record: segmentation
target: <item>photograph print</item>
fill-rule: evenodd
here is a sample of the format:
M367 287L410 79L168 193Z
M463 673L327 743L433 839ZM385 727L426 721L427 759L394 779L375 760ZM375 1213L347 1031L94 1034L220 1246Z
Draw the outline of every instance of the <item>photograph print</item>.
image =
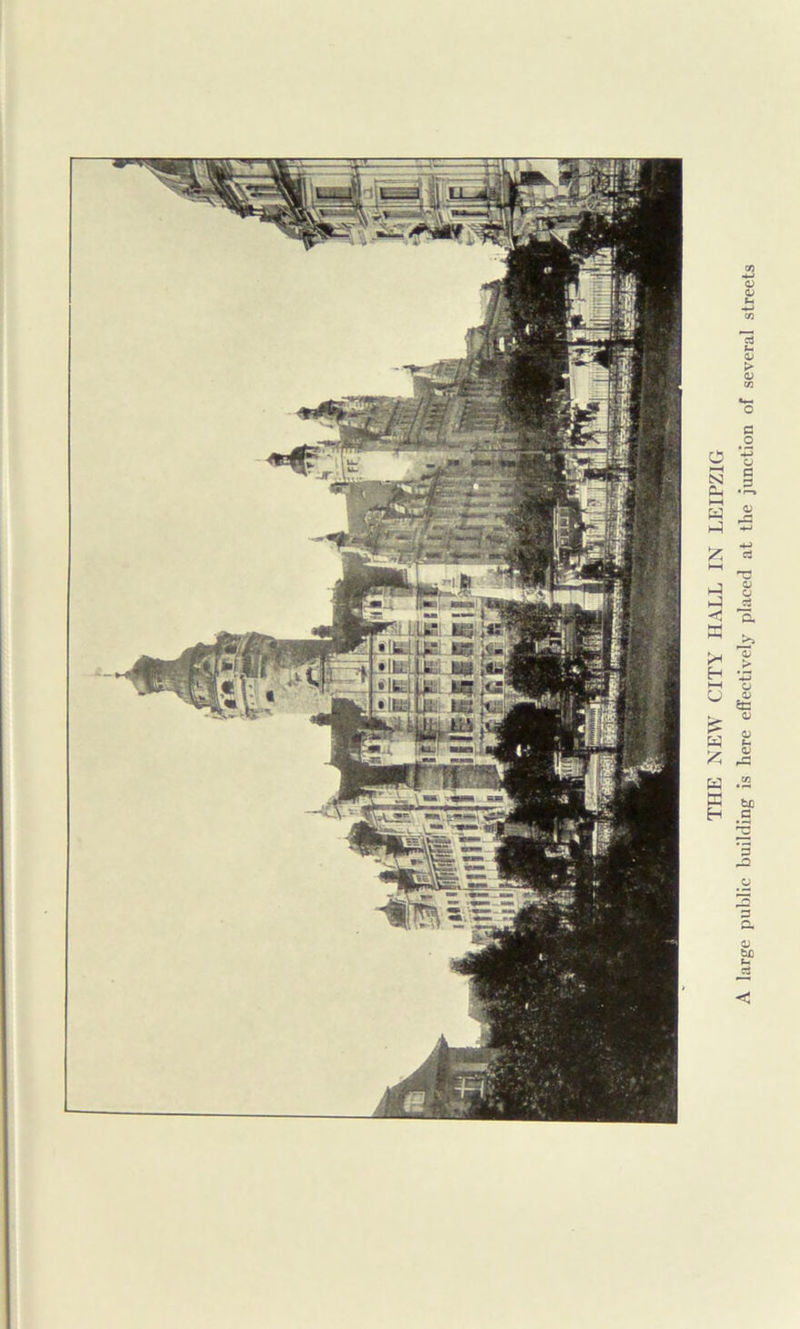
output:
M68 678L69 781L64 1104L70 1112L667 1123L677 1121L681 271L682 162L639 158L167 158L74 159L71 165Z

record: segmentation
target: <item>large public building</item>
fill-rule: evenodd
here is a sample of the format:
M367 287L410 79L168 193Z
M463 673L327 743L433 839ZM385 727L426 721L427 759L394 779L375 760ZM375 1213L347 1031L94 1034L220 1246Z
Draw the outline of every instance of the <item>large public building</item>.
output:
M493 764L490 750L501 717L517 697L506 681L507 636L498 604L469 597L450 597L409 588L376 586L363 597L361 607L364 623L379 629L369 632L350 650L336 651L328 640L280 640L258 632L218 633L214 643L198 643L171 661L143 654L124 675L142 696L166 691L216 718L257 718L279 712L314 715L330 711L334 700L354 703L366 723L351 739L351 756L369 766L451 763L455 765Z
M593 358L592 344L609 332L610 269L601 253L567 291L570 416L564 451L565 496L553 506L551 565L540 586L523 585L508 566L509 522L519 501L520 479L548 473L548 440L530 429L523 444L503 405L504 360L518 344L505 290L498 280L481 288L481 321L467 332L464 356L408 367L410 394L334 398L297 412L319 434L289 451L271 453L269 464L326 484L346 499L348 529L327 537L345 561L343 582L351 632L342 629L335 598L329 635L288 640L253 631L218 633L213 642L198 642L170 661L144 654L125 675L141 696L167 691L212 718L253 720L283 711L331 724L331 762L341 770L341 791L324 806L326 814L366 825L374 853L393 884L384 911L392 927L463 930L479 942L511 922L521 907L542 893L568 907L573 888L566 862L573 830L555 820L543 843L542 881L536 891L501 876L495 854L510 812L494 754L499 725L519 698L508 678L514 635L504 601L520 598L564 606L546 649L572 657L580 634L582 655L600 660L599 625L577 611L599 607L604 591L580 573L587 556L604 551L608 467L608 368ZM555 753L554 772L559 779L585 781L587 809L600 805L598 717L589 705L578 749ZM199 198L181 162L165 181ZM208 202L222 202L220 191L206 190ZM570 730L580 728L575 717L562 718Z

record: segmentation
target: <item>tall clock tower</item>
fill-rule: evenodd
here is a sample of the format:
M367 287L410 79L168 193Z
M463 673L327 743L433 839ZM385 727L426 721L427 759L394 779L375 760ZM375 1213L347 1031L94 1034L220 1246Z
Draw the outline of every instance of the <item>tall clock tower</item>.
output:
M168 660L142 655L124 675L142 696L160 692L172 692L184 701L218 718L254 718L273 713L315 714L329 705L326 664L331 645L312 639L277 639L255 632L240 634L220 632L212 644L200 643L183 651L176 659Z

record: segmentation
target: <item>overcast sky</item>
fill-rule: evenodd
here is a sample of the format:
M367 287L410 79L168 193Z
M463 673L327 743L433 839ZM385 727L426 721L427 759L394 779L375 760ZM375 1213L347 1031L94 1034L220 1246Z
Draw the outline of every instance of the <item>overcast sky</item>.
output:
M408 379L391 367L461 354L465 329L479 319L479 286L503 273L502 252L441 242L422 247L322 245L308 253L270 227L176 197L141 168L79 160L73 170L72 354L71 843L69 1010L69 1104L74 1108L206 1112L370 1114L386 1085L415 1069L443 1031L450 1042L475 1042L478 1027L466 1015L466 984L448 972L447 958L465 949L457 934L405 934L374 910L387 896L374 864L350 853L342 839L347 827L305 814L336 790L327 733L298 716L218 725L170 695L139 698L127 682L93 677L95 670L125 671L142 652L169 657L222 629L297 636L330 619L330 589L340 570L333 553L308 538L343 526L344 502L322 485L257 461L320 433L290 413L333 395L409 391Z

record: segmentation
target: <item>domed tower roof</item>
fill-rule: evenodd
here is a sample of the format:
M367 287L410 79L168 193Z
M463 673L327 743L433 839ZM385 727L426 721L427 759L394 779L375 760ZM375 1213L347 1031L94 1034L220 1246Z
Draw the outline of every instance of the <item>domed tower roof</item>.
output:
M201 643L194 647L189 647L174 660L165 660L144 655L139 658L131 669L125 673L124 677L130 680L139 695L148 695L156 692L171 691L187 702L194 704L191 685L191 675L194 658L197 652L204 649Z
M241 717L250 719L277 711L310 714L318 713L326 698L327 677L325 661L329 652L329 644L312 639L277 639L255 632L236 634L221 631L213 644L198 643L171 661L144 655L122 676L130 680L140 696L161 692L171 692L193 707L223 718Z
M132 683L139 695L147 695L156 690L153 680L153 672L152 667L155 663L154 659L146 655L142 655L133 666L122 675Z
M306 475L308 471L308 464L311 451L308 444L303 444L294 448L290 456L290 464L293 471L300 475Z
M266 459L273 468L289 467L297 474L304 476L308 474L310 460L315 456L315 450L308 444L297 445L288 455L274 452Z
M168 188L177 195L194 201L215 202L219 201L214 195L216 191L210 186L210 182L204 183L199 180L191 158L181 159L117 159L114 163L118 168L133 164L144 166L149 170Z

